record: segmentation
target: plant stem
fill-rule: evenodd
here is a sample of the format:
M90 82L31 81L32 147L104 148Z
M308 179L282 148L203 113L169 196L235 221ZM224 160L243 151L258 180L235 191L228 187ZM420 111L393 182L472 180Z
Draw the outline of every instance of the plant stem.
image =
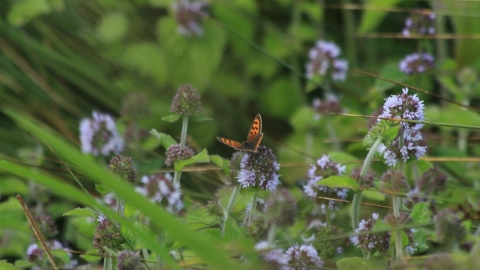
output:
M229 216L229 213L234 203L234 202L239 190L239 186L237 185L235 185L229 200L227 206L224 210L224 220L223 225L221 229L222 231L222 235L224 234L225 230L226 223Z
M256 194L252 197L251 206L250 212L248 217L247 226L251 225L250 224L253 219L256 208L256 206L258 194Z
M181 138L180 142L180 146L183 147L186 145L186 141L188 126L188 116L184 115L183 117L182 126ZM174 176L174 181L175 183L179 183L180 182L181 172L179 172L175 171Z
M276 230L276 225L274 224L272 224L269 229L267 239L270 246L273 246L273 242Z

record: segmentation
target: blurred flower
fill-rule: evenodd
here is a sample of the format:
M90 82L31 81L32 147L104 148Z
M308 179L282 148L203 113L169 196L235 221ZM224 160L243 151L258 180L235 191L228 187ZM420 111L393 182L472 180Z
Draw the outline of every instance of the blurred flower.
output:
M148 102L149 101L148 97L145 93L141 92L132 92L127 94L122 101L122 107L121 114L123 117L135 119L149 115L150 112Z
M327 93L325 98L323 102L320 98L314 98L312 102L312 106L316 113L315 116L315 120L318 120L321 116L327 112L331 112L338 113L342 111L338 99L335 95L328 93Z
M329 156L323 155L311 168L308 173L308 177L309 181L305 187L304 185L304 193L309 197L314 199L318 197L338 198L345 199L347 195L348 190L341 188L330 188L323 186L319 186L318 182L331 176L342 175L345 171L346 167L334 162L330 160ZM336 202L330 199L328 207L330 209L336 209Z
M284 254L282 249L277 249L266 241L263 241L256 244L255 245L255 250L259 252L260 253L260 257L267 263L267 269L280 269L281 266L286 264L286 258Z
M447 177L445 173L441 172L437 166L427 171L417 180L414 189L407 193L407 197L404 199L404 203L411 208L415 204L421 202L425 202L429 200L428 197L431 194L444 190L446 186Z
M384 232L380 233L372 233L357 235L350 237L350 239L355 246L360 249L369 252L375 249L376 250L381 253L386 253L389 248L390 237L391 237L389 232ZM363 232L367 232L371 231L374 227L378 219L378 213L372 213L372 219L363 220L359 224L358 228L354 230L357 233Z
M406 212L401 212L396 218L395 215L394 215L390 213L384 218L383 222L394 227L397 226L401 226L406 224L412 220L409 214L405 213ZM414 253L417 249L418 243L417 244L414 240L413 232L414 234L415 229L406 228L402 230L406 235L408 239L408 244L405 248L406 252L410 255L413 255Z
M340 54L340 48L332 42L322 41L324 40L320 40L316 42L316 46L310 49L309 54L310 61L306 65L307 77L312 78L316 74L323 76L330 75L332 80L339 81L344 81L346 78L346 74L348 67L348 61L341 59L337 59Z
M303 245L299 246L296 244L288 249L285 253L286 258L285 259L287 264L280 269L285 270L307 269L316 268L322 268L324 263L318 255L317 251L311 246Z
M402 31L403 36L409 37L412 34L431 35L435 34L434 20L436 16L435 13L428 13L416 11L417 12L412 12L405 22L405 27Z
M399 66L400 71L408 75L422 73L434 67L434 63L435 59L434 58L431 54L425 53L415 53L407 55L400 63Z
M452 244L457 243L465 237L467 232L464 226L462 225L461 220L456 214L455 212L449 209L445 208L436 214L433 219L435 226L436 237L435 242L443 244Z
M389 169L389 170L382 174L380 184L380 189L384 191L391 191L401 193L406 193L410 191L410 186L405 176L402 171L392 170L394 169Z
M411 154L417 158L417 159L425 155L427 147L419 144L423 138L420 132L421 128L423 128L423 124L400 122L401 128L398 135L388 146L383 143L378 147L378 151L385 159L387 165L391 166L395 165L399 158L402 158L405 163L409 159ZM423 101L420 100L416 94L412 95L408 95L408 89L404 87L402 95L393 95L386 99L386 101L383 107L383 113L378 117L385 118L393 118L409 120L424 120L424 106ZM373 126L371 130L374 130L376 126L386 121L379 118L377 124ZM399 143L401 139L403 142Z
M325 259L332 258L337 255L343 254L343 250L342 246L346 241L349 242L348 238L333 239L329 241L313 241L313 245L315 249L319 252L320 257ZM315 239L320 239L337 237L340 233L336 226L325 224L319 224L319 226L315 226L314 231L315 229Z
M204 17L208 16L207 10L209 6L206 2L195 0L190 1L188 0L179 0L173 4L173 8L176 13L176 18L178 25L177 31L182 35L189 37L196 36L203 36L203 29L201 23Z
M52 217L48 215L41 215L37 217L36 216L35 220L41 232L45 237L46 238L50 238L54 236L58 233L57 227L52 219Z
M279 182L279 177L278 173L280 166L277 162L276 156L273 153L273 151L265 146L260 146L256 153L239 151L235 152L232 157L230 167L233 175L244 189L249 186L255 186L271 191L275 190Z
M98 224L94 231L96 231L94 236L93 243L94 248L99 250L101 254L104 254L108 251L105 249L117 250L121 250L121 245L125 242L123 238L120 234L120 228L117 227L107 219L101 215L97 220Z
M369 172L362 178L360 174L361 169L359 168L354 168L350 176L351 178L355 179L361 188L365 189L374 188L375 173L373 172Z
M86 118L81 121L80 126L80 137L83 153L90 153L96 156L100 154L106 156L112 153L120 153L123 149L123 139L118 135L114 121L112 117L106 114L101 114L94 111L92 114L93 118L91 119Z
M177 213L185 207L181 198L181 194L180 184L173 181L173 179L170 174L156 174L149 176L142 176L141 182L145 185L142 187L137 187L136 190L145 196L149 197L152 202L160 203L165 206L168 211L172 213Z
M267 199L265 203L264 210L265 219L268 224L274 224L281 227L288 226L292 226L295 221L295 217L297 212L297 208L295 200L287 189L282 188L278 190L273 191Z
M195 154L193 150L190 147L186 146L182 146L179 144L173 144L168 148L166 153L167 159L165 163L168 167L169 166L173 164L177 161L188 159L194 156Z
M130 182L135 182L136 180L136 172L133 166L133 162L131 158L117 154L117 155L111 158L108 167L108 169L116 175L122 177L122 178L127 180Z
M170 109L171 112L187 116L191 116L202 111L201 101L201 97L197 89L193 88L192 86L187 84L182 86L178 88L176 94L173 99Z
M43 249L36 244L33 244L28 247L27 252L28 261L33 262L41 262L43 259ZM47 245L50 250L62 250L65 248L64 247L59 241L55 240L51 240L46 242ZM76 264L76 262L72 262L71 265ZM68 257L71 257L70 253Z
M140 260L140 256L136 253L133 251L125 250L120 252L117 256L117 266L118 270L144 270L145 268L141 261Z

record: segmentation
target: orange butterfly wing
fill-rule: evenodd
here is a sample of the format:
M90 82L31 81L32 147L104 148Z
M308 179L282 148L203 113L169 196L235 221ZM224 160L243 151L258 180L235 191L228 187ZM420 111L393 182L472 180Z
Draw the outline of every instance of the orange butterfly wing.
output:
M259 115L258 113L254 119L248 134L247 135L247 142L250 143L254 141L256 139L257 135L261 133L262 127L262 120L260 114Z
M242 145L242 144L236 141L220 137L217 137L218 140L223 143L238 150Z

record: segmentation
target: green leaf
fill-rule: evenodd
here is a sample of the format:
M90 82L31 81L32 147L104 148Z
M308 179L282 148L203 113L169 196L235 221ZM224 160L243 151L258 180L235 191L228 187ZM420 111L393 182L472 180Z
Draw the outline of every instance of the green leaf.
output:
M51 250L51 254L56 258L58 258L66 265L70 265L70 259L69 255L66 251L60 250Z
M416 165L419 170L422 174L429 170L433 168L433 165L429 162L425 160L414 160L409 164Z
M359 190L359 186L356 180L347 176L332 176L325 179L323 179L317 182L316 185L321 186L326 186L332 188L346 188L355 191Z
M398 135L400 129L400 125L399 124L388 128L384 131L382 135L383 135L384 139L388 142L390 142L394 140Z
M364 197L373 200L380 201L384 201L386 197L384 193L379 192L372 190L364 190L362 193L362 197Z
M387 269L388 267L388 263L387 258L383 256L378 256L380 257L375 257L369 260L357 257L351 257L342 259L338 261L337 261L336 265L338 270L350 270L355 269L370 270Z
M414 241L417 245L416 249L417 247L416 253L421 253L427 251L429 248L427 241L428 234L425 229L421 228L417 228L415 231L414 229L413 236Z
M100 193L101 195L105 195L112 192L112 190L102 185L95 183L95 187L96 191Z
M80 255L80 257L88 262L95 262L100 260L101 258L102 260L102 256L99 255L99 250L97 249L86 250L85 254Z
M210 121L214 120L212 118L208 118L208 117L202 114L198 113L197 113L193 115L192 114L192 119L197 122Z
M226 175L229 175L230 173L230 161L227 159L225 159L217 155L210 155L209 157L211 162L220 167Z
M390 13L387 11L381 11L377 9L380 8L384 10L393 8L396 4L400 2L400 0L369 0L366 5L363 6L365 9L362 15L362 17L359 25L358 32L362 34L373 30L378 27L378 26L382 21L385 16Z
M77 208L75 209L64 213L63 216L74 216L89 217L96 218L96 215L94 210L90 208Z
M171 145L176 144L176 141L170 136L166 134L157 132L155 129L151 129L150 134L158 138L160 142L165 149L168 149Z
M225 243L229 243L243 239L244 235L243 234L242 229L234 219L230 217L228 217L224 224L224 229L223 240Z
M97 34L101 40L107 43L117 41L124 37L128 30L129 24L128 19L126 15L119 12L115 12L104 15L101 19L97 29Z
M176 121L180 118L180 115L178 114L172 114L174 115L165 116L160 119L166 122L172 123Z
M0 261L0 269L7 269L5 270L13 269L17 270L20 268L25 268L34 266L35 264L31 262L23 260L19 260L15 261L15 267L13 268L7 268L11 266L7 265L5 265L6 261L2 261L4 260Z
M426 202L423 202L415 204L410 215L410 216L415 224L425 224L431 222L432 213L429 208L429 203Z
M198 163L207 163L210 161L207 150L205 149L204 148L201 152L189 159L179 161L175 162L174 169L175 167L175 171L180 172L182 169L183 168L188 165Z

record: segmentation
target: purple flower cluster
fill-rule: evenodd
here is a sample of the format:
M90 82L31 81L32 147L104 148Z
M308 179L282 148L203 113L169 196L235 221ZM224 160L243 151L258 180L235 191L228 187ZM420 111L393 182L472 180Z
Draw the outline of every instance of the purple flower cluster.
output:
M409 155L414 155L417 159L425 155L427 147L419 144L423 138L420 131L423 127L423 124L413 124L404 122L400 122L401 129L396 139L388 145L382 144L378 147L378 152L385 158L387 165L394 166L400 157L405 162L409 159ZM424 120L424 106L423 101L420 100L416 94L412 95L408 95L408 89L404 87L402 95L393 95L386 99L386 101L383 107L383 113L378 117L383 118L395 118L409 120ZM382 119L378 119L379 123Z
M343 59L338 59L340 52L339 47L332 42L322 41L324 40L320 40L316 42L316 46L310 49L309 53L309 57L310 61L306 65L307 77L312 78L316 74L323 76L330 75L333 81L343 81L346 79L346 75L348 67L348 61Z
M230 165L233 175L236 175L237 180L243 188L250 186L256 186L271 191L275 190L279 183L279 177L278 173L280 166L277 161L276 157L273 153L273 151L265 146L260 146L256 153L250 152L249 153L240 151L236 152L232 157Z
M411 34L430 35L435 34L435 30L434 21L436 16L435 13L430 13L414 12L405 20L405 27L402 31L403 36L409 37Z
M318 255L318 253L312 246L304 245L298 246L300 245L296 244L288 249L284 252L280 249L274 247L264 240L263 242L256 243L255 248L257 251L261 252L260 256L267 263L270 268L267 269L295 270L296 269L315 269L323 267L324 263Z
M390 237L391 237L389 232L384 232L382 233L372 233L357 235L350 237L351 242L358 248L367 252L371 251L375 249L381 253L385 253L389 250ZM379 213L372 213L372 219L362 220L359 224L358 228L354 230L357 233L371 231L374 227L378 219Z
M178 114L187 116L191 116L202 111L201 101L201 97L197 89L192 87L192 86L187 84L182 86L178 88L176 93L171 104L170 111Z
M145 185L142 187L137 187L136 190L145 196L149 197L152 202L160 203L165 206L168 211L172 213L177 213L184 208L184 204L181 198L181 193L180 184L173 181L173 179L170 174L157 174L149 176L143 176L140 181Z
M316 162L309 171L308 176L309 181L305 187L304 185L304 193L309 197L314 199L319 196L324 197L338 198L345 199L347 195L348 190L341 188L330 188L322 186L317 185L318 182L331 176L342 175L345 171L346 167L336 163L330 160L329 156L324 155ZM332 199L329 203L329 209L335 209L336 204Z
M166 153L167 159L165 163L168 167L169 166L173 164L177 161L188 159L194 156L194 152L190 147L186 146L182 146L179 144L173 144L168 148Z
M92 114L93 118L90 119L86 118L81 121L80 126L80 138L83 153L90 153L97 157L100 154L107 156L112 153L116 154L122 151L124 146L122 138L118 135L114 120L110 115L98 113L94 111Z
M399 66L400 71L408 75L410 75L422 73L430 69L434 66L434 62L435 60L433 56L431 54L427 53L415 53L407 55L400 63Z
M319 98L314 98L312 102L312 106L316 113L315 116L315 120L316 120L320 119L321 115L325 114L327 112L334 112L338 113L341 112L341 107L338 99L335 95L328 93L323 101Z
M177 30L181 35L189 37L196 36L203 36L203 29L201 23L204 17L208 16L207 10L208 4L202 1L195 0L191 1L187 0L178 0L173 6L174 11L176 12L176 18L178 25L179 23Z

